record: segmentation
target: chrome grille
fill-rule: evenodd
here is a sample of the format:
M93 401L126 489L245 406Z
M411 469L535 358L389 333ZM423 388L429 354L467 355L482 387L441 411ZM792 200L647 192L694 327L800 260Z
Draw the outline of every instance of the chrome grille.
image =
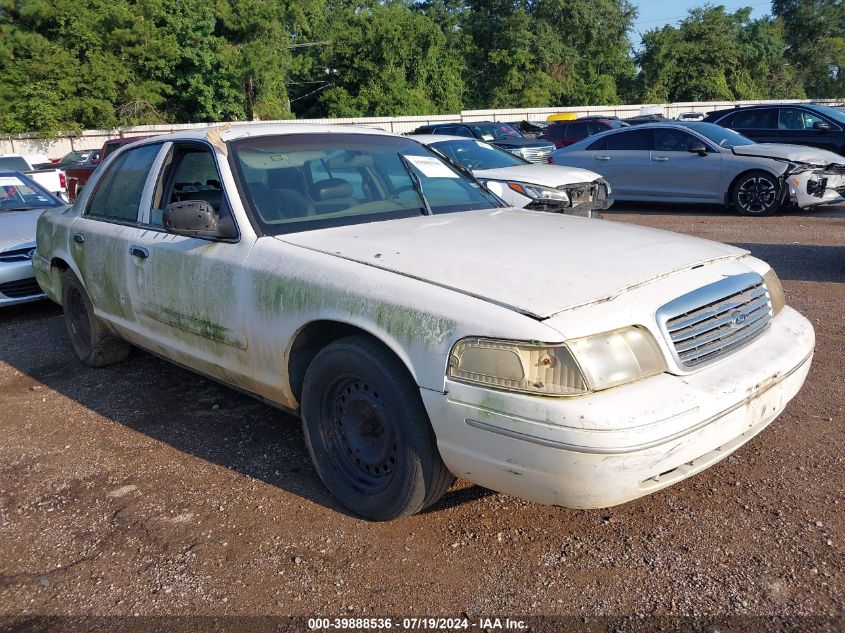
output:
M0 252L0 262L7 263L11 263L31 260L36 248L34 243L27 246Z
M533 163L546 163L548 155L555 149L555 145L548 145L548 146L516 148L509 150L512 153L525 159Z
M752 342L766 329L772 318L772 309L768 293L761 277L753 273L729 277L687 294L661 307L657 314L659 324L672 344L676 359L681 367L696 368L715 361Z

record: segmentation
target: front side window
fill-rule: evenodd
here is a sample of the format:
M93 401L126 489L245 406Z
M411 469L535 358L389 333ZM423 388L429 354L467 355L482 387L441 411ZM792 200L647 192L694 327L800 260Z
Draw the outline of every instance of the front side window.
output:
M621 132L610 135L606 137L606 150L630 150L649 151L653 149L653 133L652 129L635 129L629 131Z
M189 144L176 146L171 150L157 187L150 216L150 225L163 226L163 209L169 204L187 201L203 201L208 203L222 220L232 217L223 191L218 169L211 151L205 146Z
M704 145L702 141L687 133L679 130L668 128L659 128L654 130L655 140L655 151L662 151L687 152L695 147L700 147Z
M495 169L529 164L528 162L508 152L475 140L465 141L446 141L433 143L432 147L468 169L473 170Z
M242 139L230 143L232 164L237 174L242 197L261 231L270 235L417 216L426 213L427 205L433 214L449 213L501 207L500 201L424 147L410 139L368 134L291 134Z
M141 196L151 167L161 148L161 143L156 143L129 150L117 157L100 179L89 203L85 214L94 217L130 222L137 221Z

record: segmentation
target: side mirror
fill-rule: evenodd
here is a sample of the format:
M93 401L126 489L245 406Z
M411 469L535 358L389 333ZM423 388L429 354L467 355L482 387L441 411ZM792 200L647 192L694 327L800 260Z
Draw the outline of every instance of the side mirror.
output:
M706 147L702 145L694 145L696 146L689 147L688 150L691 153L696 153L700 156L707 156L708 153Z
M825 122L818 122L818 121L813 124L813 129L821 131L829 131L831 128L830 124L829 124Z
M193 237L231 238L230 231L222 230L217 213L208 202L200 200L188 200L170 204L163 210L163 225L166 230L177 235Z

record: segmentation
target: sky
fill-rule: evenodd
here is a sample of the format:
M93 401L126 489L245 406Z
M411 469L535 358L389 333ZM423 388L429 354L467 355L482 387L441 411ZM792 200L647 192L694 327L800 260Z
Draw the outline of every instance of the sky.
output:
M688 9L703 6L708 3L703 0L631 0L638 10L638 15L631 38L635 44L639 44L639 33L643 33L653 28L658 28L668 24L676 24L687 15ZM759 18L770 13L771 7L771 0L714 0L709 4L718 5L724 5L729 12L746 7L752 7L752 18Z

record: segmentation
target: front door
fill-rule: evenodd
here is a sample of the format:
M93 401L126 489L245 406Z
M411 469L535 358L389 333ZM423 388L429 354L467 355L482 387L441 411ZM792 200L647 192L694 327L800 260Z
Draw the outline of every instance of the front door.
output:
M167 232L162 225L163 210L170 203L202 199L214 208L222 222L234 222L227 197L223 189L214 151L206 144L176 143L169 150L156 180L151 185L142 204L141 222L145 228L130 245L129 284L138 298L135 310L153 351L214 377L250 390L252 373L247 358L246 318L244 312L246 290L242 279L244 263L253 243L244 240L219 240L181 236Z

